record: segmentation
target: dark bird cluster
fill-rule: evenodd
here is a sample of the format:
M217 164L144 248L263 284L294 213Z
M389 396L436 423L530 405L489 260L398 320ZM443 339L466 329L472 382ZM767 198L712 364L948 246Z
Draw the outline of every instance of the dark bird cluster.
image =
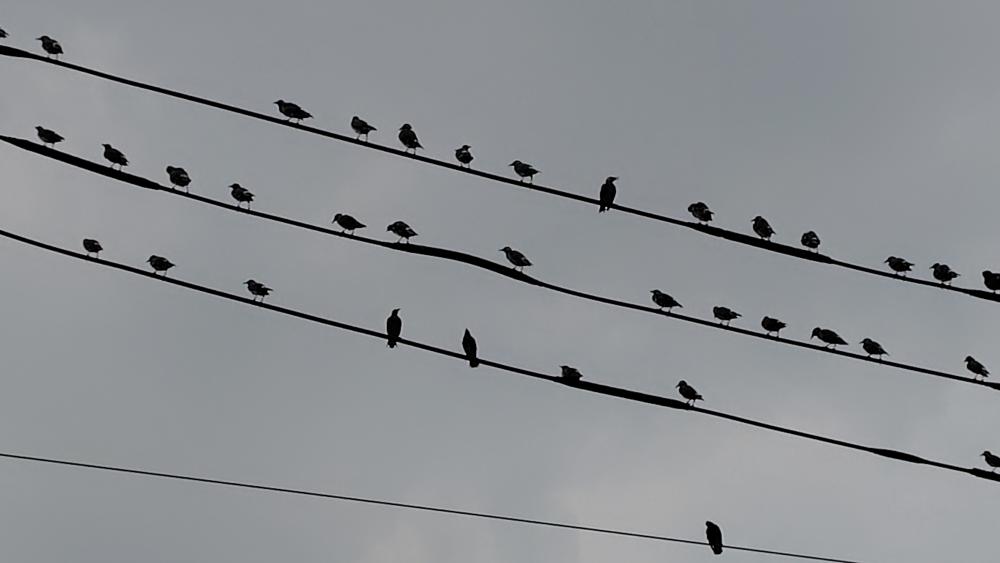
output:
M58 60L58 56L64 52L58 41L46 35L44 35L37 38L37 40L41 41L42 49L47 53L46 58L49 58L50 55Z
M689 205L687 209L690 214L700 223L707 224L712 221L714 214L705 203L699 201Z

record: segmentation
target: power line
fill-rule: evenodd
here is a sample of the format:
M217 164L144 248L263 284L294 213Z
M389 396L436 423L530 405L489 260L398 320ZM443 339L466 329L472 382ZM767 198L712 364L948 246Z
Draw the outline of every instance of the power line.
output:
M665 397L597 383L585 380L572 380L490 360L480 358L480 364L504 371L557 383L584 391L621 398L625 400L698 413L780 433L873 454L903 462L925 465L967 474L984 479L1000 482L1000 475L977 468L966 468L917 456L906 452L863 445L762 422L739 416L689 405L681 401ZM90 262L221 298L255 306L293 317L383 340L387 340L387 335L381 332L292 309L254 300L212 288L174 278L162 276L120 263L93 257L0 229L0 236L62 255ZM412 340L400 338L397 343L467 362L465 354Z
M650 540L704 546L708 546L708 542L592 526L565 523L425 505L352 496L228 480L223 480L178 474L80 462L0 452L0 457L9 459L36 462L151 477L155 477L207 484L241 488L335 500L400 508L509 522ZM855 561L742 546L725 545L726 550L741 551L808 560L836 563L860 563Z
M16 48L0 45L0 55L29 59L54 65L122 84L284 126L332 139L402 157L505 184L597 206L601 205L598 199L538 184L527 184L511 178L475 169L465 168L453 163L407 152L387 146L359 140L349 136L318 128L304 125L239 107L128 79L75 64L48 58ZM767 241L745 234L617 204L610 204L609 207L624 213L689 229L748 246L813 262L835 266L898 281L926 286L1000 303L1000 294L995 294L987 291L942 284L935 281L900 276L889 272L836 259L821 253L813 252L785 244Z
M725 325L709 320L674 312L665 312L656 308L570 289L543 281L498 263L462 252L409 243L403 244L388 242L357 235L348 235L335 230L272 214L246 209L203 196L175 190L148 179L128 173L23 139L0 135L1 140L23 149L115 180L146 189L167 193L228 210L236 210L256 217L323 234L393 250L454 261L481 268L517 281L575 297L621 308L643 312L768 341L835 355L877 365L1000 390L1000 382L990 382L947 372L889 360L879 359L857 353L828 348L805 341L769 336L763 333L736 326Z

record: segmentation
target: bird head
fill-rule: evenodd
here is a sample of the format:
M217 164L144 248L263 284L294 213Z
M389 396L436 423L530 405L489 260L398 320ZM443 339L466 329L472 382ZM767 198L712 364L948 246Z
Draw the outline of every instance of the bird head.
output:
M762 216L758 215L752 221L752 222L756 222L763 221L764 219Z
M286 102L282 99L280 99L273 102L273 103L277 105L280 105L285 103Z
M35 39L37 40L44 41L48 41L52 39L49 36L45 35L44 35L37 38Z
M37 126L35 127L37 131L40 131L44 129L42 126Z
M401 309L400 308L396 308L392 310L392 314L395 315L397 315Z
M810 339L814 337L819 337L821 333L822 329L820 327L816 327L812 330L811 334Z
M606 182L613 182L617 180L619 178L614 176L609 176L608 178L607 176Z
M898 259L894 256L890 256L883 262L885 263L889 263L892 261L894 261Z
M247 280L248 281L243 282L243 285L250 285L256 283L255 280L251 279Z
M677 388L679 388L683 386L687 386L687 385L686 381L682 380L680 380L678 384L674 387Z
M412 127L409 123L405 123L401 126L400 131L405 130L410 130L413 128Z
M359 119L360 118L356 115L355 115L353 116L352 117L352 121L358 121Z
M512 248L508 246L502 247L504 248L499 249L499 251L506 252L512 251Z
M985 278L989 278L994 276L995 275L992 271L988 270L984 270L981 275Z
M928 269L937 269L941 267L941 264L939 263L935 263Z
M992 455L990 451L989 450L985 450L980 456L984 457Z
M113 147L109 144L105 143L101 145L107 149L111 148Z
M234 183L228 186L234 190L238 190L243 189L241 185L237 183Z
M970 355L968 356L966 356L964 361L968 363L969 362L975 362L976 360Z
M869 338L864 338L861 342L860 340L860 344L866 344L873 343L873 341Z
M463 150L467 150L466 151L471 148L471 147L472 146L465 144L459 149Z
M650 293L654 294L658 294L661 293L660 290L656 289L652 290L650 290Z
M511 163L507 166L518 166L522 164L523 164L520 160L516 160Z
M151 255L147 260L146 262L148 263L152 263L155 260L159 258L159 257L155 255Z

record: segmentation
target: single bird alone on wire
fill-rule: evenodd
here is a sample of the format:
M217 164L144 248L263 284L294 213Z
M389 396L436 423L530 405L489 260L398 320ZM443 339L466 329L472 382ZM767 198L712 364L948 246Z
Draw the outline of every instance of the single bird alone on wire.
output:
M417 233L403 221L397 221L387 226L386 230L400 237L397 243L405 240L408 244L411 237L417 236Z
M469 366L473 368L478 367L479 363L477 342L469 330L465 329L462 341L463 350L469 363Z
M395 348L398 342L399 337L401 333L402 321L398 313L401 310L397 308L392 310L391 315L386 319L387 346L390 348Z
M507 166L513 167L514 171L520 178L522 183L526 177L529 181L529 183L533 183L533 179L534 175L541 173L531 165L523 162L519 160L515 160Z
M687 402L687 404L693 406L695 401L700 400L704 401L703 397L691 386L686 381L682 380L674 387L678 388L680 394Z
M699 201L689 205L687 209L690 214L700 223L707 224L712 221L714 214L705 203Z
M657 289L655 289L650 291L652 300L658 307L661 310L666 308L668 313L674 308L682 308L684 307L671 296Z
M124 153L109 144L103 144L104 149L103 153L103 157L111 163L111 168L114 169L114 166L118 164L119 170L128 165L128 161Z
M994 455L990 451L986 450L980 455L985 458L986 464L992 468L991 472L995 472L1000 466L1000 456Z
M351 122L351 127L357 135L356 139L360 139L361 135L365 137L365 142L369 141L368 140L369 133L378 130L362 119L357 116L353 116Z
M808 231L802 235L801 240L801 244L805 247L817 253L821 242L817 234L813 231Z
M250 279L243 283L247 286L248 291L253 295L253 300L256 301L259 296L261 302L263 302L264 298L270 294L273 290L265 285L252 279Z
M184 168L171 166L167 166L165 170L168 176L172 186L184 188L186 193L189 193L188 187L191 183L191 179Z
M905 275L905 272L911 271L914 264L902 258L894 256L890 256L883 262L889 265L890 269L892 269L894 273Z
M513 266L515 270L523 272L524 267L532 266L532 262L521 252L513 249L509 246L506 246L498 250L504 253L507 259Z
M713 309L713 314L715 318L719 320L721 324L728 326L731 321L742 316L741 314L727 307L721 306L715 306Z
M764 316L761 321L761 325L769 336L773 332L776 336L780 336L780 331L786 327L786 324L778 319L767 316Z
M984 365L971 356L966 356L965 361L967 370L971 372L977 376L976 379L980 376L984 378L984 379L988 377L990 372L988 370Z
M238 209L245 202L249 211L250 207L250 203L254 200L254 194L247 190L237 183L234 183L229 186L231 189L231 195L237 202Z
M43 145L54 147L55 144L64 141L63 137L54 131L45 128L41 126L36 126L36 133L39 139L42 141Z
M710 521L706 521L706 538L713 553L717 555L721 555L723 551L723 547L722 532L719 526Z
M752 226L753 230L761 239L769 241L771 237L775 234L775 232L766 219L758 215L752 221Z
M561 377L566 380L573 381L580 381L582 378L582 374L575 368L570 366L564 365L560 365L561 373Z
M825 344L827 348L833 349L838 345L847 345L847 342L836 333L833 330L817 327L812 330L810 339L817 338Z
M931 267L933 277L941 283L941 285L951 285L951 281L960 276L960 274L952 270L947 264L935 263Z
M398 137L399 141L405 146L405 152L413 151L415 155L417 149L423 148L419 141L415 132L409 123L404 123L399 130Z
M470 164L474 160L474 156L470 153L471 146L466 144L455 150L455 158L462 166L467 168L471 168Z
M96 257L99 257L99 254L103 249L102 245L96 239L85 238L82 242L83 247L85 250L88 257L92 254Z
M1000 289L1000 272L996 273L988 270L982 271L983 280L985 287L995 293Z
M599 208L599 213L607 211L613 203L616 196L617 189L614 183L619 177L608 176L600 189L599 196L600 205Z
M868 357L877 356L881 360L884 355L889 355L879 343L869 338L865 338L860 343L868 356Z
M283 115L288 118L287 121L299 123L304 119L313 117L311 114L303 109L297 104L279 99L273 103L278 106L278 111Z
M43 50L47 53L46 57L47 59L51 55L58 59L58 56L64 52L58 41L46 35L44 35L37 38L41 42Z
M341 213L338 213L333 216L332 223L336 224L342 228L342 232L350 232L349 234L353 235L356 229L364 228L367 226L350 215Z
M165 278L168 270L176 265L170 262L167 258L155 255L151 255L147 260L147 261L155 272L162 272L162 274Z

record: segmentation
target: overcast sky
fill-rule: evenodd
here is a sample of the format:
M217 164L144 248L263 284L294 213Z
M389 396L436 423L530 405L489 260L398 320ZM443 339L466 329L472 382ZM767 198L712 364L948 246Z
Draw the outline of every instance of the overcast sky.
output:
M68 61L265 112L278 97L297 102L316 116L309 124L346 132L355 113L379 128L371 140L393 144L400 123L412 123L429 155L446 159L462 143L472 144L476 167L502 173L515 157L540 168L539 182L594 195L606 175L619 175L619 202L681 217L690 202L704 200L716 211L717 225L749 232L751 217L765 215L785 243L813 228L834 257L875 266L891 254L908 257L921 277L938 260L961 272L960 285L980 287L980 270L1000 267L997 233L1000 129L999 6L992 2L592 1L128 2L10 1L1 14L8 44L37 51L41 33L61 40ZM2 241L0 450L519 515L701 539L706 518L718 522L733 544L888 562L995 562L997 484L696 416L582 393L368 339ZM272 302L376 329L399 306L407 337L456 349L466 326L476 335L483 356L547 372L569 363L596 381L670 395L683 377L706 397L706 407L972 467L984 449L1000 450L1000 395L984 389L770 343L554 294L468 267L313 234L128 186L7 146L1 147L3 228L75 249L85 235L102 241L106 258L139 266L153 252L176 262L172 276L238 293L249 276L275 287ZM503 260L496 249L511 244L536 263L530 273L555 284L641 302L653 287L672 293L691 315L710 316L712 305L728 305L746 315L736 324L756 328L765 313L787 321L787 336L806 338L814 325L834 328L853 344L872 336L897 360L960 373L967 353L1000 371L996 304L774 255L666 225L512 188L22 60L2 59L1 133L33 139L35 124L54 128L68 139L59 149L96 160L107 142L127 153L131 172L163 182L166 164L186 166L198 194L227 199L227 184L238 182L257 194L256 208L322 224L338 211L353 214L386 240L385 225L402 218L421 234L415 241ZM327 562L712 562L707 548L608 537L3 460L0 464L0 540L6 560L22 563ZM725 559L755 563L774 559L732 552Z

